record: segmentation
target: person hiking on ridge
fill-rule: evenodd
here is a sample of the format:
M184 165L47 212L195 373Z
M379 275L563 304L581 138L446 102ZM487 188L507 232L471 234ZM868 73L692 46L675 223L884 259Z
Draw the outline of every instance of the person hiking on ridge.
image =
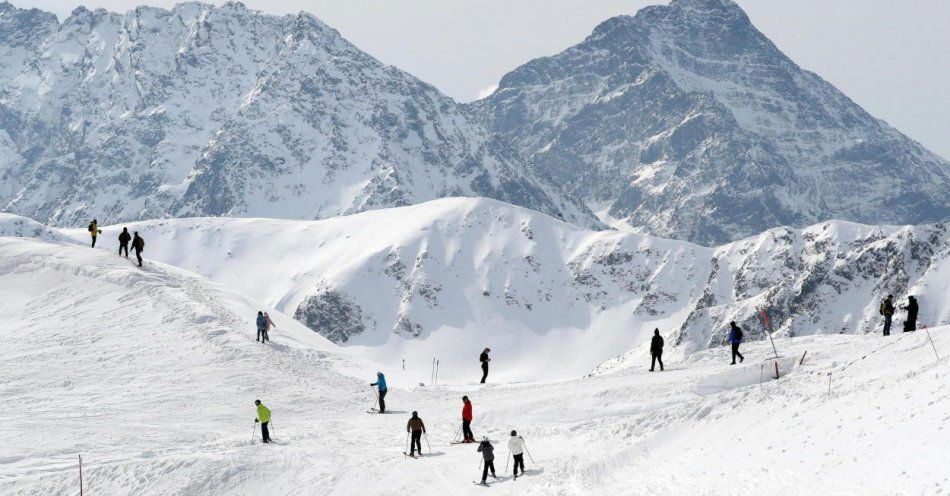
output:
M736 364L736 357L739 356L740 363L744 361L744 356L738 351L743 338L743 333L734 320L730 324L730 329L728 338L732 351L732 365Z
M880 308L880 314L884 316L884 323L883 336L890 336L890 330L892 322L892 317L895 311L892 300L893 296L889 294L886 299L881 303Z
M916 331L916 324L919 308L918 303L915 296L908 296L909 304L903 309L907 310L907 319L904 324L904 332L912 332Z
M254 421L261 424L263 443L269 443L271 442L269 434L268 425L270 421L271 412L266 406L262 404L259 399L254 402L257 409L257 416Z
M652 358L650 371L654 371L657 361L659 362L660 370L664 370L662 359L662 355L664 343L664 339L660 336L658 328L655 328L654 335L651 340L650 352Z
M267 342L270 342L269 336L269 332L272 328L276 328L276 326L270 318L268 313L265 311L263 315L265 320L265 328L263 334Z
M481 481L481 485L486 485L487 476L490 471L493 478L497 478L493 462L494 460L493 447L487 437L483 437L476 451L482 453L483 459L483 471Z
M98 228L98 224L96 219L92 219L94 220L89 224L88 229L89 234L90 232L91 240L91 247L94 248L96 244L98 234L101 234L102 231Z
M488 354L491 352L490 348L485 348L483 352L480 355L479 359L483 373L480 383L485 384L488 375L489 363L491 360Z
M135 231L133 236L132 243L132 248L136 255L139 267L142 267L142 258L141 254L144 249L145 244L144 239L140 237L137 231Z
M463 443L470 443L476 441L470 427L473 419L472 404L467 396L463 396L462 399L463 403L462 414L462 423Z
M256 341L265 342L267 338L266 334L266 330L267 324L266 319L262 311L259 311L256 320L257 334Z
M386 395L387 391L387 386L384 374L381 372L377 372L377 382L371 383L370 386L376 386L378 390L379 413L385 413L385 403L384 399Z
M407 423L407 433L411 433L410 449L409 456L415 456L415 451L418 446L418 451L420 456L422 455L421 442L421 437L426 431L425 426L422 420L418 415L418 412L413 411L412 416Z
M118 255L121 256L124 249L125 256L128 260L129 254L129 243L131 240L131 236L128 231L127 227L123 227L123 231L119 234L118 238L119 244Z
M513 475L515 479L518 477L518 468L521 467L521 474L523 475L525 471L523 458L525 449L525 442L523 438L517 434L515 430L511 430L511 436L508 442L508 448L512 455L514 460Z

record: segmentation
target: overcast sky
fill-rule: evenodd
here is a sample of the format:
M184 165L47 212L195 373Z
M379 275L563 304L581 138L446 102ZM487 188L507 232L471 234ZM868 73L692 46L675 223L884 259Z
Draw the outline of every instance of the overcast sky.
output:
M799 65L824 77L875 116L883 119L950 160L950 0L738 0L756 26ZM305 10L323 19L360 48L431 83L458 100L467 102L494 85L506 72L535 57L554 54L582 40L601 21L617 14L632 14L642 6L664 2L644 0L246 0L247 6L280 15ZM65 18L76 4L125 11L141 3L169 7L177 1L161 0L11 0L19 7L36 6Z

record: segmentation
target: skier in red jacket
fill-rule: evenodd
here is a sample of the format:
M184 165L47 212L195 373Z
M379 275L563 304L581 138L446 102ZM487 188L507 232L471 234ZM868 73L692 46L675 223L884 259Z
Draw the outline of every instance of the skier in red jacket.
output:
M475 439L470 427L473 418L472 409L472 404L467 396L463 396L462 399L463 402L462 415L463 442L468 443L475 442Z

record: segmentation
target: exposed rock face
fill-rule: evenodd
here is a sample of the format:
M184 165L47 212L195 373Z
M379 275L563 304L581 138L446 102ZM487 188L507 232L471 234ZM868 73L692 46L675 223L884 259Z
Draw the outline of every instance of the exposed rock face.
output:
M950 215L950 163L870 115L820 77L797 66L752 25L743 11L730 0L674 0L670 5L646 7L634 16L620 16L605 21L583 42L554 56L536 59L505 75L495 93L469 107L482 121L514 142L535 167L567 186L605 219L615 219L640 231L711 245L736 240L782 225L804 226L834 218L872 224L916 224L946 220Z
M385 207L402 206L448 196L486 196L530 208L589 227L600 225L585 206L530 170L518 154L433 87L393 67L382 64L343 39L339 33L308 14L279 17L260 14L234 2L218 7L196 3L180 4L170 11L142 6L125 14L79 8L60 25L52 14L16 9L6 2L0 8L0 209L54 225L80 225L94 216L104 223L139 219L201 215L315 219Z

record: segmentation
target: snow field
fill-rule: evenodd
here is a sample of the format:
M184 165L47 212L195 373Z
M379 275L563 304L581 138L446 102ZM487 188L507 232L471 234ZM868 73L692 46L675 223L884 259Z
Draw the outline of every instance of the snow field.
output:
M627 354L626 362L583 378L550 382L477 385L459 382L423 387L411 385L429 378L414 372L389 371L389 415L364 414L374 399L368 386L375 368L354 349L340 349L276 311L272 347L253 342L253 312L262 305L203 278L152 261L143 271L104 251L75 245L0 237L0 326L6 346L0 352L8 372L0 377L2 434L7 446L0 460L0 493L22 495L76 494L75 455L83 453L87 491L92 494L472 494L485 490L468 482L480 476L475 445L448 445L458 426L463 393L474 401L476 436L488 435L495 443L499 476L504 472L507 430L516 429L525 436L534 462L527 460L528 476L517 481L502 479L490 490L506 494L749 494L769 491L784 494L940 494L946 491L948 375L946 359L937 361L925 332L889 337L822 335L778 340L783 379L756 381L771 351L768 341L744 345L745 364L730 366L726 347L695 353L683 360L668 356L666 373L648 373L646 357ZM403 458L405 421L417 409L427 424L432 454L416 461ZM254 397L273 409L276 445L263 446L251 434ZM932 329L937 350L950 350L950 328ZM499 373L511 365L498 359L492 364ZM828 395L827 373L832 372L832 393Z

